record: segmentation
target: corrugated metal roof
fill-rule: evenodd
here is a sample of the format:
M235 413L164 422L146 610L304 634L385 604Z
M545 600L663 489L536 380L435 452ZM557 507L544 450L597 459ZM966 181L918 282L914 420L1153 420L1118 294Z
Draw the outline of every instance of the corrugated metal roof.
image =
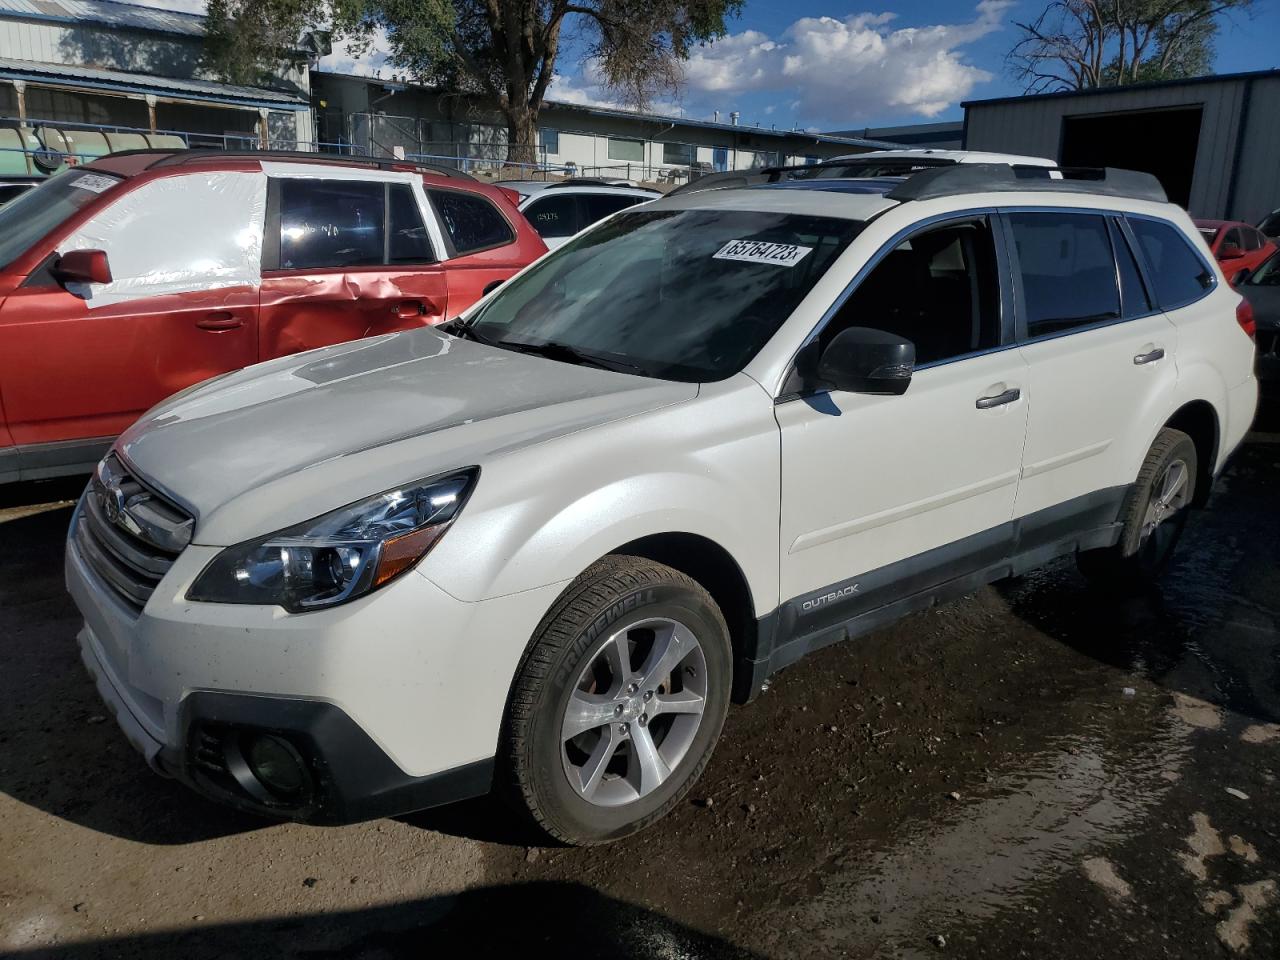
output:
M560 110L570 110L582 112L592 116L608 117L714 130L743 134L800 139L816 143L847 145L875 149L888 149L901 146L892 142L853 137L849 137L799 130L790 130L715 122L661 114L652 114L611 108L588 106L564 101L544 100L544 106Z
M985 99L962 101L961 108L1023 102L1031 103L1041 101L1086 96L1105 96L1122 94L1138 91L1156 90L1237 81L1255 78L1280 76L1280 69L1274 69L1208 75L1188 78L1149 81L1138 83L1073 90L1066 90L1037 94L1026 94Z
M204 17L196 14L165 10L106 0L0 0L0 17L14 17L66 23L87 22L115 27L199 37L204 34Z
M96 85L106 89L122 89L222 102L240 102L251 105L307 106L308 100L300 95L263 88L238 86L205 80L169 78L94 68L0 58L0 78L52 83L73 83L78 86Z

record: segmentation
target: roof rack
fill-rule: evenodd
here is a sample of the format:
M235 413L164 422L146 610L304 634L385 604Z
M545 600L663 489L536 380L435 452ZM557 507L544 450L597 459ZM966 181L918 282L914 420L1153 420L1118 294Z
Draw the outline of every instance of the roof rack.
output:
M889 199L900 201L926 200L972 193L1026 191L1101 195L1167 203L1167 194L1157 178L1149 173L1113 168L1093 168L1071 167L1055 168L992 163L988 164L958 164L930 169L913 174L884 195Z
M612 179L600 177L574 177L548 184L547 189L584 186L624 187L628 189L640 190L657 194L662 192L652 188L634 185L625 179L617 178Z
M361 165L386 170L415 169L453 178L475 181L476 177L455 168L407 159L364 157L301 151L251 150L229 150L218 148L193 147L179 150L159 148L121 151L108 155L113 157L147 155L158 157L148 168L199 162L213 157L239 159L284 160Z
M666 196L684 195L711 190L737 188L777 182L788 172L797 170L810 169L813 165L771 167L740 171L728 171L706 174L679 186L669 192Z

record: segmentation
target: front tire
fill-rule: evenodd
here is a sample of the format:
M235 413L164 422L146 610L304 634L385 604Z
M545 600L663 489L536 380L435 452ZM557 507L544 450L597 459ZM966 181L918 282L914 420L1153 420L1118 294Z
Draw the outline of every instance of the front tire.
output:
M515 683L508 711L505 764L513 794L543 830L565 844L588 845L611 841L641 830L670 811L690 789L706 765L721 732L729 700L732 663L729 631L717 605L699 584L673 568L642 558L612 555L596 563L571 584L534 633Z
M1194 499L1198 472L1197 450L1191 437L1179 430L1166 428L1160 432L1148 453L1135 483L1126 495L1119 518L1123 525L1119 542L1112 547L1083 552L1078 557L1078 567L1087 578L1109 588L1130 592L1150 588L1168 566L1187 521L1190 507Z

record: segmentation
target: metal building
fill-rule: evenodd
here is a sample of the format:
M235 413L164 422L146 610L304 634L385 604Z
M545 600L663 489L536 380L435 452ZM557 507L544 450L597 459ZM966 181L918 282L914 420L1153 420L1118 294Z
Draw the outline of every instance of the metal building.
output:
M0 173L48 174L66 159L80 162L114 150L153 145L173 146L194 145L258 146L268 143L291 146L312 140L308 64L305 54L264 86L245 87L219 83L202 69L204 17L106 0L0 0Z
M1280 205L1280 69L1083 91L965 102L965 144L968 149L1046 156L1066 165L1123 167L1149 171L1160 178L1171 198L1187 207L1193 216L1257 221Z

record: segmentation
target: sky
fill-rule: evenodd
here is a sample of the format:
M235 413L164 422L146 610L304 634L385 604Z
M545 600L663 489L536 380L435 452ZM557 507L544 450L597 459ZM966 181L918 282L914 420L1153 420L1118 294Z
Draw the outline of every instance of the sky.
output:
M684 80L678 95L651 105L658 112L727 120L730 111L739 111L742 124L832 130L962 119L963 100L1013 95L1022 92L1005 71L1004 56L1018 37L1012 21L1032 19L1045 5L1046 0L856 0L852 4L821 0L747 0L743 14L730 22L727 36L693 52L684 68ZM1232 72L1280 67L1280 0L1256 0L1255 12L1224 21L1217 43L1216 72ZM600 83L598 72L571 49L561 59L548 99L598 105L616 105L616 98ZM392 77L382 54L356 61L338 50L321 68ZM203 11L203 0L133 0L157 7Z

